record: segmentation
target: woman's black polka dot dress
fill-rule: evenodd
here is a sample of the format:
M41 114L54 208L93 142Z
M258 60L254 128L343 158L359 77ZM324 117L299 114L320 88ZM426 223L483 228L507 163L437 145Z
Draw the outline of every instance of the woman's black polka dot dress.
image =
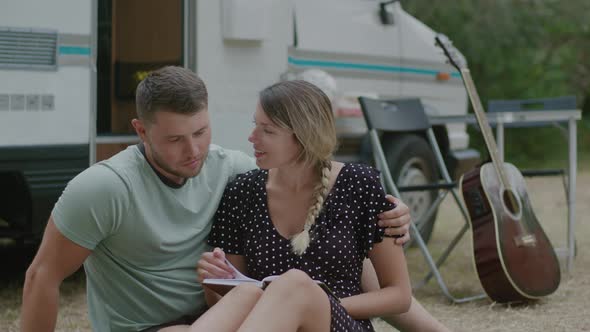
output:
M226 253L246 256L248 270L247 275L258 280L271 275L279 275L293 268L304 271L313 279L322 281L340 298L361 294L360 283L363 262L374 243L382 241L383 229L377 226L378 214L394 207L387 200L380 184L378 171L364 165L344 164L323 206L321 213L312 229L312 242L303 256L297 256L291 252L290 241L280 235L274 227L269 215L265 185L268 177L268 170L254 170L237 177L226 189L216 215L216 219L210 234L209 244L223 249ZM374 331L369 320L353 320L337 300L330 297L332 309L331 331Z

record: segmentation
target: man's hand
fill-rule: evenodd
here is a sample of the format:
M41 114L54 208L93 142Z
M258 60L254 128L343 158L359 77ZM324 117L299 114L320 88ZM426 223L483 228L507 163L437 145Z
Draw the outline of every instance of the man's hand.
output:
M386 198L391 202L395 204L395 208L384 212L379 215L379 226L384 227L385 229L385 235L391 237L395 237L395 244L402 245L410 240L410 234L409 234L411 218L408 206L406 205L400 200L388 194Z
M211 252L207 252L202 255L197 265L197 269L198 281L201 282L206 278L230 279L235 277L232 268L227 265L226 262L225 254L220 248L216 248Z

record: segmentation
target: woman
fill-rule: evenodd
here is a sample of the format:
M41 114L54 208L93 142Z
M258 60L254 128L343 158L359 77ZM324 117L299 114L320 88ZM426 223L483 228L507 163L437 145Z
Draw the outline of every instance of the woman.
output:
M330 101L318 87L304 81L287 81L275 84L262 91L254 118L255 127L249 139L253 145L258 169L241 175L227 187L217 212L216 221L210 234L209 243L224 250L216 249L199 263L199 279L232 277L230 269L219 269L225 258L244 274L257 280L272 275L281 275L262 292L259 288L246 286L235 288L190 327L196 331L373 331L369 318L406 312L411 304L411 289L402 247L394 244L391 238L383 237L383 229L377 226L378 214L391 208L380 185L378 172L368 166L338 163L331 159L336 145L336 135ZM380 289L365 294L360 290L363 259L370 258L379 279ZM216 303L222 297L205 287L209 305ZM336 296L329 295L315 283L314 279L325 283Z

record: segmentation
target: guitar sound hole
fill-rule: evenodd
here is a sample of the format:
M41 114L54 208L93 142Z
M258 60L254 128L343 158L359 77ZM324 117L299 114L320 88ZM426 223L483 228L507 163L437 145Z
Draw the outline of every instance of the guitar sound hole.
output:
M521 210L520 205L518 201L518 197L510 190L504 190L502 197L505 206L510 213L514 215L520 215Z

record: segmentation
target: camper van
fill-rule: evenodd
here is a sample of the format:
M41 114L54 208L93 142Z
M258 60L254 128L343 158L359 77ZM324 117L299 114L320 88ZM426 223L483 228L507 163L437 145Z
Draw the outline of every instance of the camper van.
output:
M302 78L318 84L332 98L340 143L337 159L371 163L370 149L365 143L366 130L356 98L361 95L385 98L420 98L429 115L459 115L467 113L467 98L459 75L447 64L434 42L435 32L403 10L399 1L360 0L60 0L3 0L0 4L0 238L21 242L39 239L53 206L70 179L93 163L107 158L138 141L130 123L135 116L134 92L139 81L150 71L166 65L184 66L194 71L205 81L209 91L214 144L253 153L247 140L259 90L279 80ZM382 140L397 185L423 184L437 176L431 151L423 138L415 135L383 135ZM453 124L434 128L443 152L453 170L470 156L465 124ZM433 192L417 192L403 197L416 217L423 212L433 199ZM427 239L432 229L433 217L420 228Z

